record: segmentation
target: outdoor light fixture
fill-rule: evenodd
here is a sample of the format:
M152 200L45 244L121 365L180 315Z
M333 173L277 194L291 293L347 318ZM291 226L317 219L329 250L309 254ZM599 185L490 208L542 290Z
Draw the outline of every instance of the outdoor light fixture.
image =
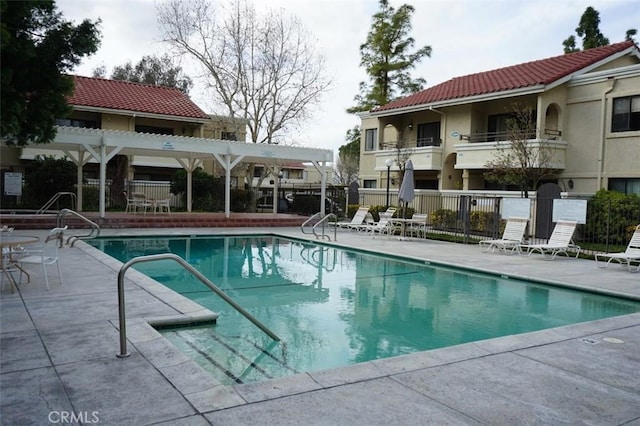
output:
M390 173L390 169L393 164L394 164L394 160L390 158L389 158L385 160L385 164L387 168L387 175L386 196L386 208L390 207L389 206L389 195Z
M413 128L413 124L411 121L408 125L408 129L411 131Z
M568 185L569 189L573 189L574 187L574 181L571 179L568 180Z

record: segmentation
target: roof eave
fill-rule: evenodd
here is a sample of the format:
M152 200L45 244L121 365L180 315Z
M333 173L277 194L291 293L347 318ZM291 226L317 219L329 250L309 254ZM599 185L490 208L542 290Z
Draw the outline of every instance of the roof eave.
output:
M569 82L578 77L582 76L599 67L629 54L638 57L640 60L640 52L633 46L619 52L612 54L601 60L580 69L561 78L550 83L546 86L546 90L550 90L561 85Z
M427 110L431 108L439 108L455 106L478 102L494 100L506 98L540 93L545 91L545 85L540 84L538 85L504 91L490 93L479 95L433 102L383 111L375 112L376 111L369 112L369 117L377 117L403 114Z
M172 115L158 114L121 109L115 109L99 107L95 107L82 105L71 105L74 110L88 112L102 113L120 115L132 116L155 119L179 121L184 122L196 122L202 124L210 122L210 118L182 116Z

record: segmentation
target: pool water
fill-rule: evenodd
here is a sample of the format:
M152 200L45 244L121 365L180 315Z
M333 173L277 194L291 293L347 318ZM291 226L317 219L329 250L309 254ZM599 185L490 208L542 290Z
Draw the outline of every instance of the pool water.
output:
M318 245L272 236L245 236L241 237L224 237L95 239L90 243L123 262L137 256L167 252L180 255L283 340L276 343L173 261L143 262L133 267L220 315L216 324L160 330L164 336L197 361L223 383L247 383L309 371L314 371L485 339L527 332L632 313L640 311L640 302L609 297L469 271Z

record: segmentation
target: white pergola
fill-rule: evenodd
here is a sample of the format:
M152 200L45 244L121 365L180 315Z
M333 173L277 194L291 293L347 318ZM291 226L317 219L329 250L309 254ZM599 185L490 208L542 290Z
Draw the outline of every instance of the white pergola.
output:
M225 216L230 217L230 199L231 169L242 161L255 163L281 165L290 162L311 162L321 174L321 211L325 211L326 185L326 166L334 160L332 150L249 143L244 142L190 137L137 133L133 132L58 126L55 140L50 144L25 147L31 152L44 151L62 151L78 168L78 204L82 206L82 168L88 161L95 160L99 165L99 216L105 218L106 170L107 162L116 155L173 158L187 171L187 210L191 212L192 192L192 172L203 164L203 160L213 158L225 169ZM274 193L277 193L278 179L274 179ZM274 196L273 210L277 213L277 203Z

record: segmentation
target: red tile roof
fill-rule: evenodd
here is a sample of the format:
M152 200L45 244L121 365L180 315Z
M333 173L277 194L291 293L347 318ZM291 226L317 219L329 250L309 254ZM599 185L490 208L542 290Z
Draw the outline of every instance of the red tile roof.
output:
M203 119L209 119L208 115L203 111L185 94L178 89L137 83L79 76L73 76L75 85L74 93L68 100L72 106L85 106L118 110Z
M498 92L549 84L602 60L614 54L635 46L633 41L623 42L573 53L474 74L458 77L452 79L404 98L398 99L373 110L375 112L391 110L401 108Z

